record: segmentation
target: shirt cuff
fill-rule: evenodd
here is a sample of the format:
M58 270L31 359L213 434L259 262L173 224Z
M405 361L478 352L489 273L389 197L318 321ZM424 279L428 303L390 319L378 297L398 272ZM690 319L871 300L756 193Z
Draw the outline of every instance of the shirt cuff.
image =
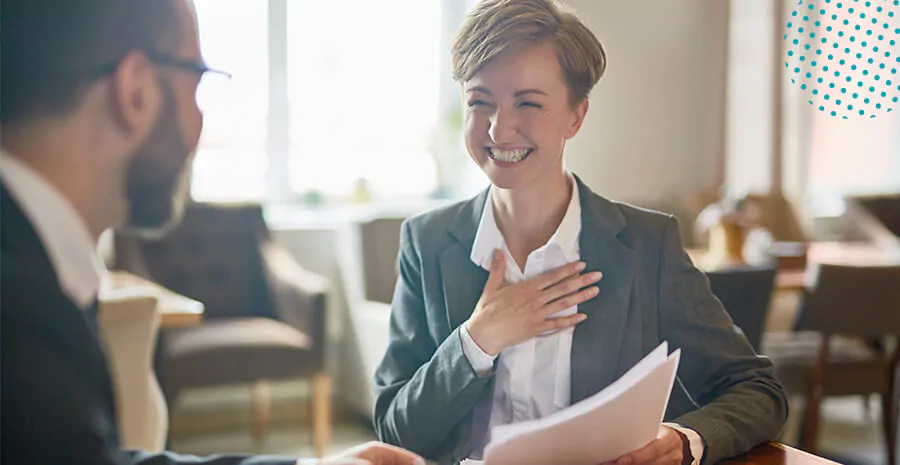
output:
M461 340L463 351L466 357L473 369L479 377L484 377L491 374L496 356L492 356L484 352L474 341L468 331L465 324L459 326L459 336Z
M673 423L663 423L663 426L667 426L683 434L688 439L690 451L692 456L691 465L699 465L704 453L704 448L702 439L698 433L692 429Z

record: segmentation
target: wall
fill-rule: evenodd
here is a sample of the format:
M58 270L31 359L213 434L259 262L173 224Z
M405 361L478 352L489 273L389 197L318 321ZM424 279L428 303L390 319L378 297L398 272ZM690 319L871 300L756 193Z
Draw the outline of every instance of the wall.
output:
M592 94L591 107L581 132L567 147L567 160L570 167L598 192L608 197L671 211L678 210L684 197L697 190L715 188L722 178L721 159L724 141L725 82L728 2L719 0L572 0L567 1L595 33L606 48L609 61L607 72Z
M728 51L730 75L728 85L727 109L726 182L729 187L737 192L746 191L767 192L772 188L776 167L774 156L781 157L780 153L773 153L773 138L781 136L774 123L777 116L774 96L778 90L772 72L780 72L782 68L774 66L780 60L775 55L776 46L781 45L781 39L774 30L776 2L769 0L732 0L730 7L730 25Z

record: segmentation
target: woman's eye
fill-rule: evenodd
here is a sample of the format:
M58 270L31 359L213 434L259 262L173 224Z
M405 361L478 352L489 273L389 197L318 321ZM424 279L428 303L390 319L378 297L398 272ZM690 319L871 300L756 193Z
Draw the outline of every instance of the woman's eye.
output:
M540 109L542 106L534 102L524 101L526 102L522 102L518 105L521 107L528 107Z
M482 100L473 100L468 103L468 106L471 107L487 106L486 102Z

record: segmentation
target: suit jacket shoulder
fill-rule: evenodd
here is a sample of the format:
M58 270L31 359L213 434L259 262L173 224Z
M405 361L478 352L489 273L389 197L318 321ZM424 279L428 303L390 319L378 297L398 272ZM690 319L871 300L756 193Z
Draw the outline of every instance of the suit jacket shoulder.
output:
M489 191L486 190L472 198L414 216L406 220L403 229L406 235L405 240L410 242L413 247L421 253L427 254L439 252L452 245L457 241L464 242L473 239L479 223Z
M224 465L291 465L295 459L269 457L219 456L205 459L168 453L152 454L121 450L119 441L113 390L101 345L82 312L62 291L50 261L36 233L16 203L0 184L0 317L0 348L3 358L0 368L0 409L4 418L1 424L0 463L47 465L168 465L189 464Z

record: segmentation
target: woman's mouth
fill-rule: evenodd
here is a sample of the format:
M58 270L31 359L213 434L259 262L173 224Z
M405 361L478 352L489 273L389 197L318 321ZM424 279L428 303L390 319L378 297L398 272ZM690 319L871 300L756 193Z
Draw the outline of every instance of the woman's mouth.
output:
M502 149L494 147L488 147L487 150L490 158L496 161L506 163L516 163L520 162L526 158L532 153L533 149L529 148Z

